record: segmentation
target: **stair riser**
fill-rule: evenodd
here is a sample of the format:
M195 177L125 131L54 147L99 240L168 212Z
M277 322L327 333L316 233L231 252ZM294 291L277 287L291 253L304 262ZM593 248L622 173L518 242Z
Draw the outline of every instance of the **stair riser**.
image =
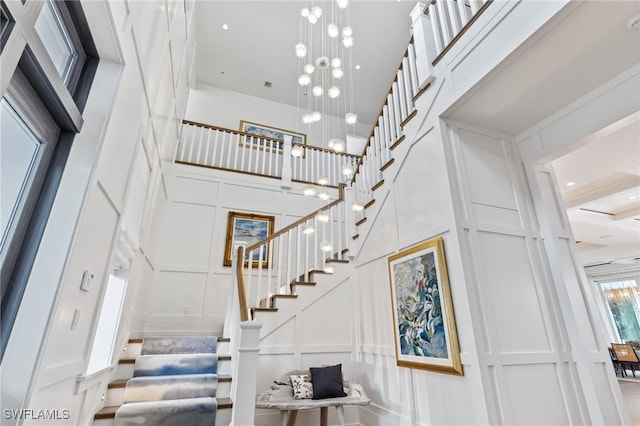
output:
M114 379L117 380L128 379L132 377L133 377L134 369L134 364L118 364L117 370Z
M217 352L220 355L229 355L230 353L230 343L228 342L218 342L217 349L216 353Z
M125 388L112 388L107 390L105 401L105 406L112 406L121 405L124 400L124 394Z
M232 373L232 366L231 361L227 360L221 361L219 359L218 364L218 375L231 375Z
M128 343L126 347L126 350L123 351L123 353L122 357L133 358L140 356L141 352L142 344L140 343Z

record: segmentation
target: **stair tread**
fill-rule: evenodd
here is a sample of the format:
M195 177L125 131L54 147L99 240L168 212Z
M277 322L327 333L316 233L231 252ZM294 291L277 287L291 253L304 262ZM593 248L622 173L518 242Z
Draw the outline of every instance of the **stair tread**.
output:
M368 218L364 217L363 218L359 220L354 224L357 226L359 226L367 221L367 219Z
M349 260L341 259L327 259L326 262L329 263L341 263L345 264L349 263Z
M115 413L120 406L119 405L117 406L106 406L97 412L94 416L94 420L114 418L115 414Z
M128 341L128 343L132 344L143 343L143 338L130 338Z
M136 359L135 357L126 357L124 358L120 358L119 360L119 364L134 364Z
M94 420L107 419L113 419L117 410L122 405L117 405L113 406L105 406L94 415ZM217 404L219 409L231 408L233 404L231 398L216 398Z
M128 379L122 379L118 380L115 380L109 383L108 386L109 389L118 388L122 388L126 387L126 386Z
M308 281L297 281L292 283L293 285L308 286L315 286L316 284L316 282Z
M296 298L299 296L295 294L277 294L272 296L274 298Z

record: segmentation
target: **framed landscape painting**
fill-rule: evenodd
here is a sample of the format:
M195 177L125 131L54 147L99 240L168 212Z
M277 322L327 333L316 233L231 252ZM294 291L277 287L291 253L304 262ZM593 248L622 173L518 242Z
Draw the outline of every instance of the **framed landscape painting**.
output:
M239 242L244 243L246 248L272 235L274 227L274 216L261 215L235 212L229 212L225 246L225 253L223 266L232 266L232 251L235 243ZM267 267L269 257L268 248L261 253L257 250L251 259L253 267L257 267L260 260L262 260L262 267ZM248 266L249 258L248 253L245 253L245 266Z
M394 329L394 337L397 366L408 367L459 375L463 374L452 302L442 237L438 237L389 257L388 260Z
M306 135L304 134L250 122L242 120L240 123L240 132L257 136L256 138L246 135L240 135L240 146L245 146L268 151L281 153L285 135L292 135L292 143L297 144L306 145Z

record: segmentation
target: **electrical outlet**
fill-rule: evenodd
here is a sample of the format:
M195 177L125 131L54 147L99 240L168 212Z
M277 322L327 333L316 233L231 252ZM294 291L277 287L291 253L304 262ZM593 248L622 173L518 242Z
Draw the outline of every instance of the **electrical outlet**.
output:
M76 328L79 321L80 313L81 313L80 309L76 309L74 312L73 319L72 318L71 328L72 330Z

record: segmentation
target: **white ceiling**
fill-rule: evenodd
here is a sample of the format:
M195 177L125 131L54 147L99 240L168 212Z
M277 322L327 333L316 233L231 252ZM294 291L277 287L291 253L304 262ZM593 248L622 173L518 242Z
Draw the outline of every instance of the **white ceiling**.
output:
M294 55L294 45L300 41L300 10L313 2L306 0L273 1L197 1L195 6L197 35L197 51L196 80L200 83L296 106L299 101L297 78L299 74L298 58ZM411 1L383 0L373 1L351 0L349 8L351 26L354 33L354 44L351 50L352 69L345 68L345 79L352 72L355 111L362 123L373 123L382 105L410 38L410 12L417 2ZM326 11L330 10L331 1L314 1L312 5L319 5ZM327 19L324 15L316 25L328 25ZM264 86L265 80L272 83L271 89ZM228 24L229 30L223 30L222 24ZM353 68L357 64L361 66L358 71ZM305 105L301 92L301 105Z
M548 24L538 37L527 42L519 52L499 67L467 96L448 111L449 117L513 135L517 135L583 94L640 62L640 34L625 27L626 19L640 11L639 1L585 1L578 4L567 16ZM299 40L300 8L311 5L309 0L274 1L209 1L196 1L197 29L196 82L292 105L298 104L298 60L294 54L294 46ZM553 162L584 265L615 261L624 262L640 255L640 117L636 115L599 132L586 139L581 148ZM355 42L351 52L352 66L361 65L360 71L353 70L355 108L361 122L370 123L376 118L410 37L410 11L415 5L414 1L381 0L377 1L351 0L351 25L354 30ZM325 9L328 1L315 1ZM271 88L264 87L265 80L273 83ZM576 182L573 187L565 186L568 181ZM227 32L221 28L223 24L230 26Z
M583 263L589 265L611 262L624 263L634 263L634 259L640 257L640 112L598 132L586 139L581 147L553 161L553 165Z

